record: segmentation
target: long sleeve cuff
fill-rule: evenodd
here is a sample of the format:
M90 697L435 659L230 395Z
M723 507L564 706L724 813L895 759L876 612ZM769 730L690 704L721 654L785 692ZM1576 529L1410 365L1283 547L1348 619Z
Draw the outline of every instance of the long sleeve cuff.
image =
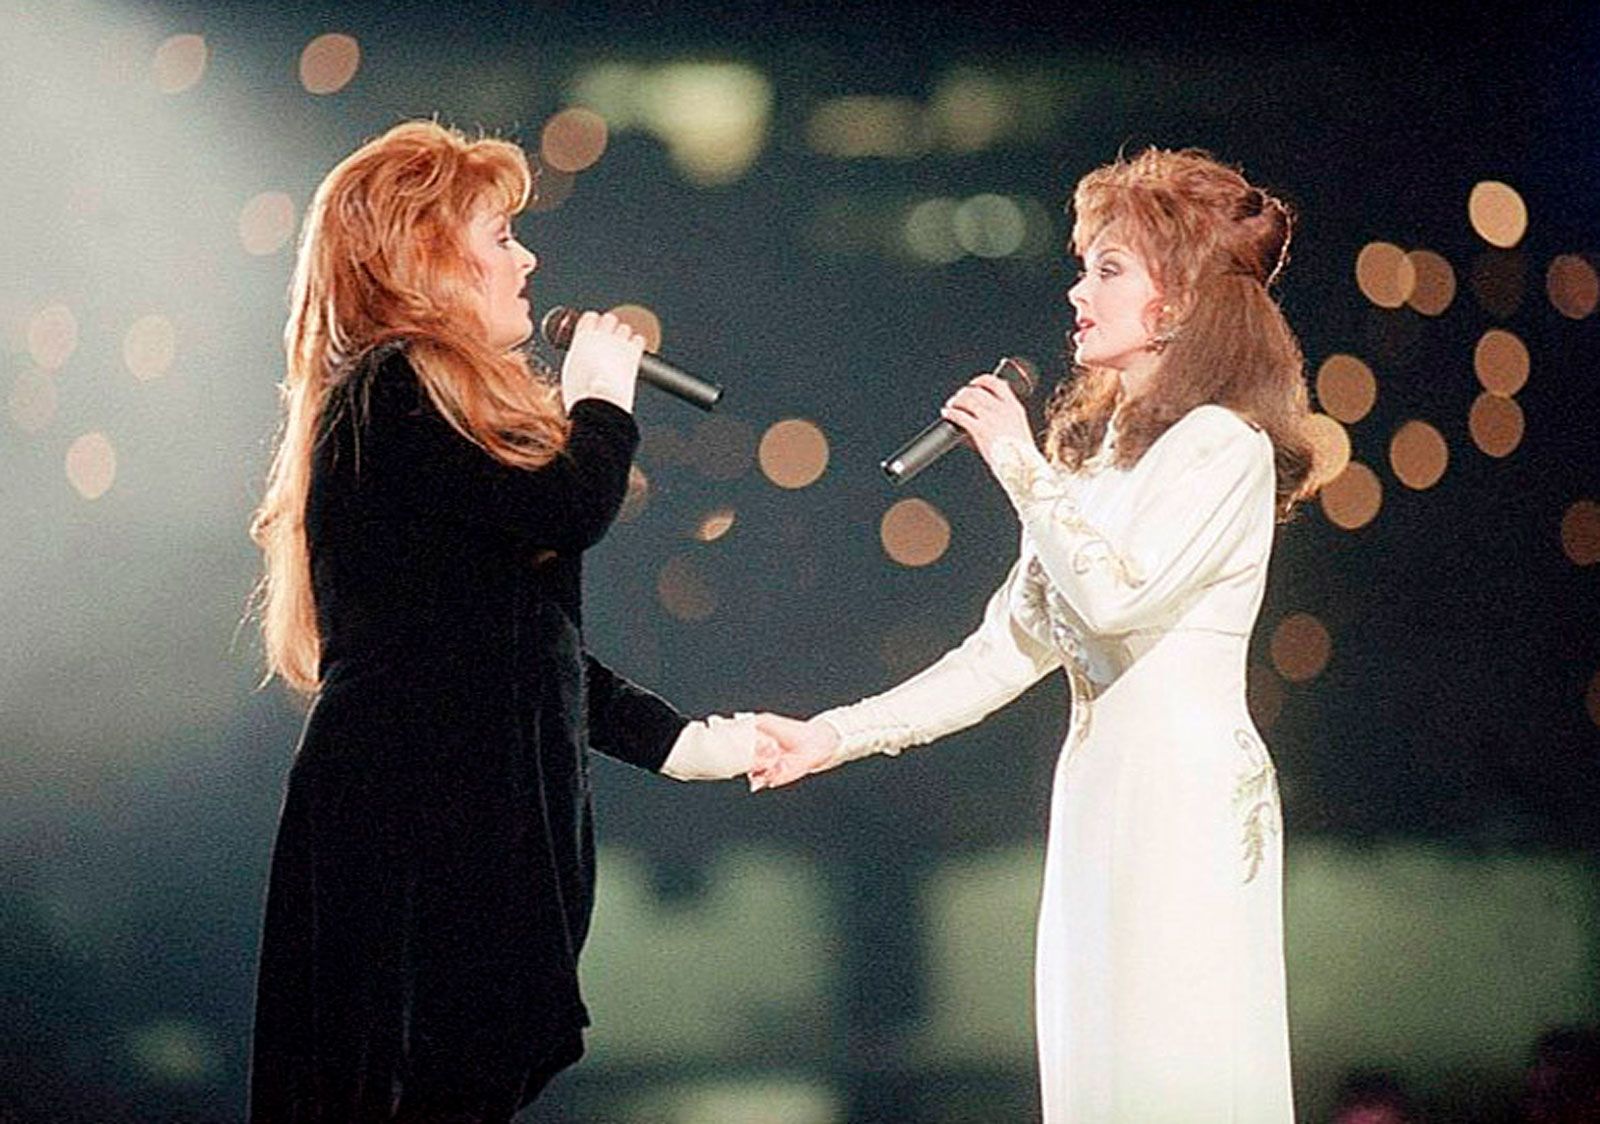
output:
M746 774L754 767L756 738L754 714L740 713L731 718L717 715L688 723L679 734L660 770L666 776L679 781L728 779Z

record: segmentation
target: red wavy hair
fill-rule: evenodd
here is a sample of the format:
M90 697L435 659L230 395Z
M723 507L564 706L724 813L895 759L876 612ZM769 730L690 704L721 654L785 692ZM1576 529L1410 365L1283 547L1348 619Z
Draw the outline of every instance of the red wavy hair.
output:
M506 464L535 468L547 463L565 446L567 426L557 387L531 371L525 355L490 348L479 274L465 243L468 220L486 208L512 216L526 207L535 179L521 148L493 137L474 140L430 120L401 123L341 161L321 182L307 211L300 239L285 333L286 377L279 390L285 412L263 498L249 529L264 555L264 573L255 597L269 670L299 692L313 692L319 685L320 638L313 597L304 520L316 434L335 392L354 374L362 357L381 344L402 339L419 381L439 411L460 433Z
M1142 259L1162 297L1163 315L1153 347L1161 349L1157 368L1143 393L1124 403L1118 371L1083 367L1059 387L1048 409L1044 449L1053 460L1075 470L1100 449L1112 412L1118 412L1117 465L1132 466L1167 428L1197 406L1213 402L1232 409L1267 432L1275 450L1278 513L1281 520L1311 491L1312 447L1305 433L1309 409L1301 348L1269 291L1286 266L1294 218L1286 203L1251 185L1239 171L1196 149L1174 151L1152 148L1094 170L1079 182L1074 192L1072 246L1080 258L1100 232L1112 227Z

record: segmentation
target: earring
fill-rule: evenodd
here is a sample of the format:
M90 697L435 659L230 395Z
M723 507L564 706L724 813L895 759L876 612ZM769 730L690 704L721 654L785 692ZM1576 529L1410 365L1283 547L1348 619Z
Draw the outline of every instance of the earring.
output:
M1159 354L1179 335L1179 329L1175 326L1160 329L1152 334L1146 346L1147 351ZM1161 307L1161 322L1169 323L1175 312L1174 308L1168 304Z

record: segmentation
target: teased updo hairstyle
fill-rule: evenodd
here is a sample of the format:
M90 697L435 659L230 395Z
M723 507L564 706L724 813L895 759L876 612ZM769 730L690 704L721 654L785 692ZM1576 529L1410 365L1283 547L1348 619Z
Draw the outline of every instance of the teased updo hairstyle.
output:
M1288 263L1293 217L1288 207L1203 151L1150 149L1093 170L1078 183L1073 200L1072 250L1081 257L1099 234L1110 227L1142 259L1161 295L1162 306L1150 347L1160 353L1156 372L1139 396L1123 403L1117 371L1082 366L1057 391L1048 409L1044 451L1055 461L1075 470L1100 449L1112 413L1120 408L1114 464L1132 466L1161 434L1193 408L1213 402L1230 408L1267 432L1275 450L1278 518L1283 519L1308 494L1313 452L1305 431L1309 410L1301 348L1269 291Z
M556 386L534 375L524 355L491 348L480 276L466 243L469 220L485 207L510 216L523 210L533 190L534 178L522 149L492 137L472 140L431 120L405 122L358 149L334 168L318 187L305 216L292 285L285 336L286 376L280 388L284 417L262 502L251 523L251 536L264 553L264 572L256 597L269 671L297 690L311 693L319 684L320 643L304 523L314 445L325 411L346 407L361 358L381 344L404 340L411 365L432 403L455 429L503 463L535 469L549 462L566 445L567 423Z

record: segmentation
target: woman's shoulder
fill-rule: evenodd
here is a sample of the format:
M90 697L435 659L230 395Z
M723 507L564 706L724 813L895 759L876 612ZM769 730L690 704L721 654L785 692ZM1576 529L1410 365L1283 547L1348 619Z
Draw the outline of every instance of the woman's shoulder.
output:
M1272 443L1264 430L1245 416L1230 408L1216 403L1206 403L1191 409L1161 435L1149 451L1157 456L1145 458L1153 462L1177 467L1215 461L1260 463L1270 468L1273 462Z

